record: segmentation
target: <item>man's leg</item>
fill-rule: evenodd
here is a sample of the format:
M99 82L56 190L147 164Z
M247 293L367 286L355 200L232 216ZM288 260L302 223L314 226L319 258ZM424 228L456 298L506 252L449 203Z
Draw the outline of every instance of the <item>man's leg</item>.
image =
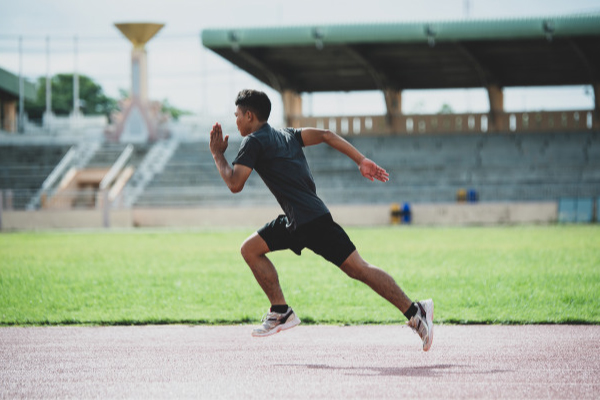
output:
M270 260L265 255L270 251L266 243L259 234L256 232L245 240L241 247L241 253L244 259L252 271L257 281L270 301L271 305L282 305L287 304L280 286L276 269Z
M381 269L368 263L359 254L356 249L344 262L339 268L350 277L366 284L370 287L377 293L398 308L402 313L406 313L411 306L412 302L388 273Z
M359 280L371 287L374 291L398 308L409 320L408 325L418 333L423 342L423 350L428 351L432 345L433 337L433 301L429 300L413 303L388 273L366 262L355 250L343 263L340 267L346 274L352 278Z
M267 296L271 304L271 308L264 318L261 326L253 330L252 336L259 337L263 337L272 335L284 330L290 329L296 326L301 322L292 309L287 305L279 283L277 271L266 255L270 250L268 246L262 237L257 233L253 233L243 244L241 248L241 252L245 260L250 267L257 281Z

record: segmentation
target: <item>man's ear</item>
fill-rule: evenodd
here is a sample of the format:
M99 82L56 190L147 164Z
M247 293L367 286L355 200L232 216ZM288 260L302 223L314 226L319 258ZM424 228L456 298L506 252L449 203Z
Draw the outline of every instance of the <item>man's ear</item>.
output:
M250 122L252 122L255 117L253 113L249 110L247 110L245 116L248 120Z

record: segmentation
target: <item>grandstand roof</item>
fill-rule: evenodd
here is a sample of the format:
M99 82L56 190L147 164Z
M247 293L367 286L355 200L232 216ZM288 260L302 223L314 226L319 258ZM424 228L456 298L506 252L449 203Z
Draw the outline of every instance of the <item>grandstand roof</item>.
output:
M546 86L600 83L600 14L493 20L469 20L345 25L210 29L204 30L201 35L203 45L280 92L287 89L299 92L351 91L360 90L458 88L497 86Z
M12 73L1 68L0 69L0 98L19 99L19 77ZM28 100L34 101L36 97L35 88L34 84L26 80L24 82L24 97Z

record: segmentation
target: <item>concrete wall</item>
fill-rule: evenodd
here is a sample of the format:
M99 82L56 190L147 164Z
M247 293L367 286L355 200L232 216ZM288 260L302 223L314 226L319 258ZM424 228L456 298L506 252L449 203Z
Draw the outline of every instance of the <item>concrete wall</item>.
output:
M277 207L228 208L221 207L206 207L202 208L138 208L122 210L110 210L107 221L111 228L158 227L206 228L211 227L239 227L257 229L280 214L281 210ZM557 221L557 205L554 201L542 203L492 203L460 204L412 204L412 225L450 226L473 225L522 224L551 224ZM70 210L10 211L4 210L0 217L2 231L32 230L74 229L87 228L96 229L104 227L105 217L102 210ZM390 205L369 205L363 206L346 205L329 207L337 222L344 226L381 226L390 224Z
M453 204L414 204L413 209L413 225L487 225L508 224L549 224L557 221L558 207L556 202L547 202L539 203L481 203L471 204L467 203Z

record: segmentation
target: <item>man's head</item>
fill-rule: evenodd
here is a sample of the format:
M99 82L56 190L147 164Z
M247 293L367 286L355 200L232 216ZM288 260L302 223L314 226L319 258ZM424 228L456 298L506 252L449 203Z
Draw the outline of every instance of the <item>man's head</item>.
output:
M235 105L239 107L244 113L250 111L255 114L257 120L264 123L268 120L271 110L271 103L267 95L262 91L246 89L239 92L235 102Z
M271 109L271 103L267 95L263 92L255 90L243 90L239 92L235 102L237 107L235 113L237 126L240 134L244 137L257 130L266 123L269 117Z

